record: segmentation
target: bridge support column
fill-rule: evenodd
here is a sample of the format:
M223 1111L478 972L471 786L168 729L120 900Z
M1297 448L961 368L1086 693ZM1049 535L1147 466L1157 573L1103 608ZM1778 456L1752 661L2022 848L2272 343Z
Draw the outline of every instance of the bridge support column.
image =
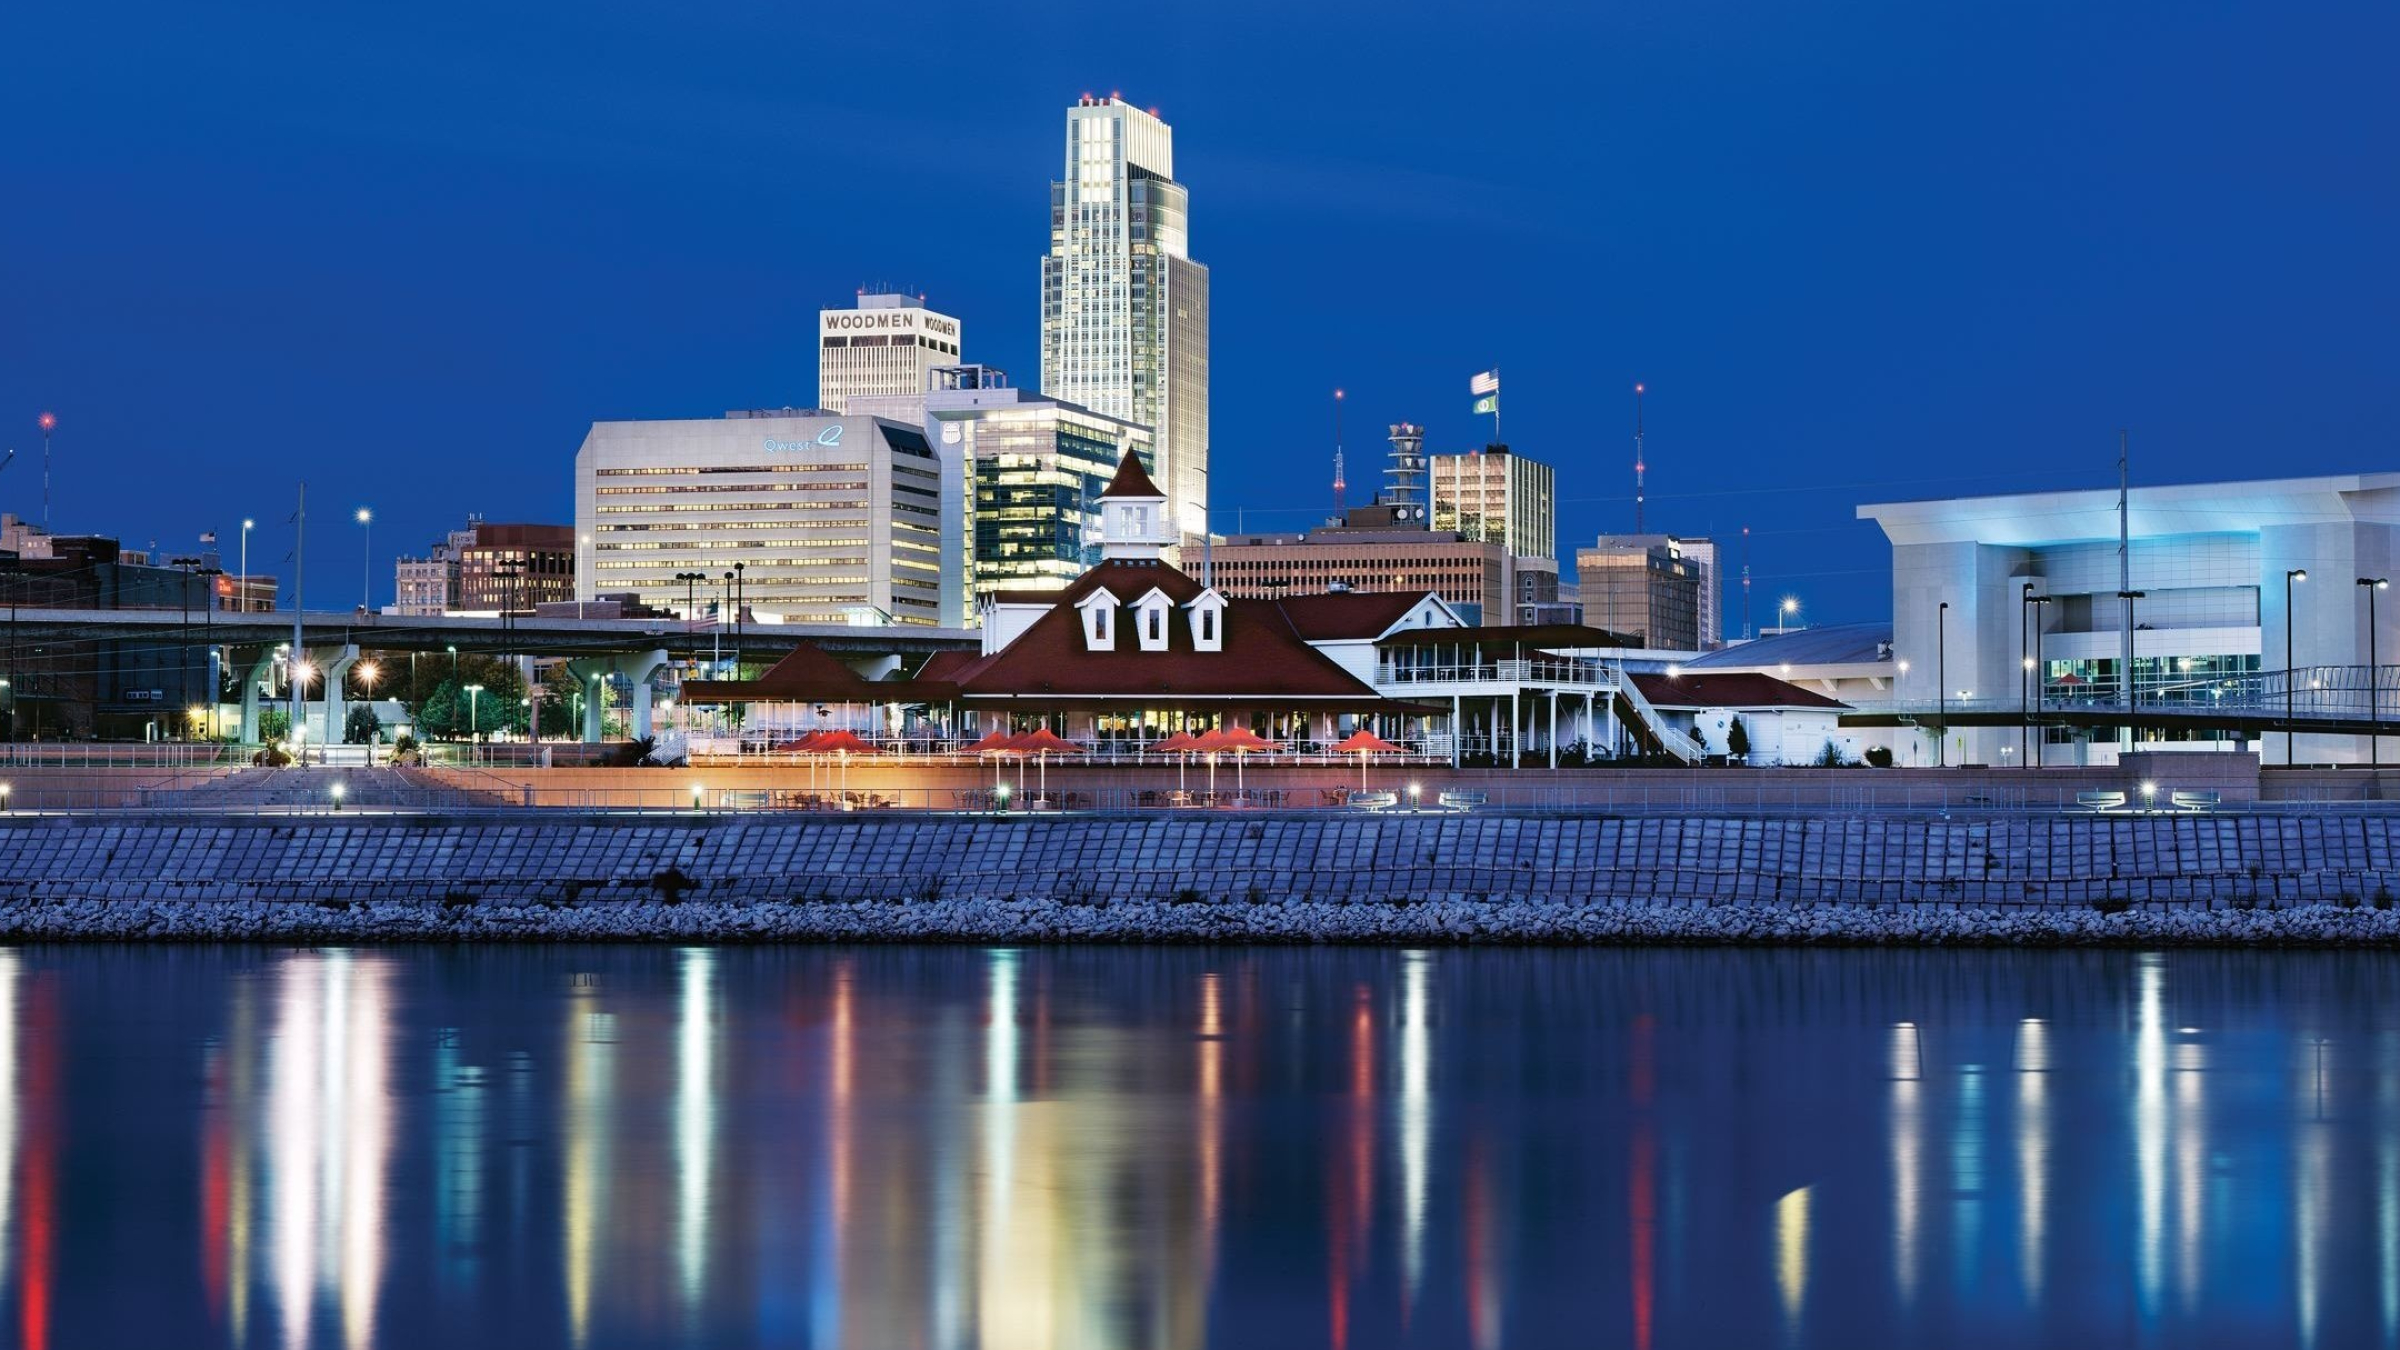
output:
M315 667L322 696L323 723L319 733L312 738L320 746L341 745L346 719L346 704L343 691L348 671L360 657L360 649L353 643L336 648L312 649L305 658Z
M632 694L630 735L637 739L653 736L651 680L659 669L668 664L668 653L662 649L622 656L615 663L618 672L630 681Z
M250 667L241 692L239 736L244 744L254 744L261 740L260 717L261 688L272 676L276 653L273 647L260 648L258 658Z

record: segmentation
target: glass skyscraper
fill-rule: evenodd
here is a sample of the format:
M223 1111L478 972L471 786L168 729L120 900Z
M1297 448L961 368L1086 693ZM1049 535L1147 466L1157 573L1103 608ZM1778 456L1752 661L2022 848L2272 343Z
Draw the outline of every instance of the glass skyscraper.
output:
M1208 270L1188 256L1188 190L1173 178L1172 130L1155 116L1113 97L1083 99L1068 111L1064 180L1052 183L1050 247L1043 266L1041 393L1152 428L1158 482L1184 541L1196 545L1208 531Z

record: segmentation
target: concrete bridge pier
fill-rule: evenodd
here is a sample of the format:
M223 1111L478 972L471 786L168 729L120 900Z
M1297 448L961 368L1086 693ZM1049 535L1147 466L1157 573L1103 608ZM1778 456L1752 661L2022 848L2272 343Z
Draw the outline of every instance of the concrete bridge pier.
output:
M346 717L346 704L343 692L347 673L360 657L360 649L355 643L335 648L310 649L306 658L317 670L322 694L323 726L315 741L321 746L341 744Z
M277 652L273 647L260 648L256 660L251 664L241 692L239 737L244 744L255 744L261 740L260 717L262 687L271 679Z
M602 690L609 679L621 677L630 683L631 699L629 707L630 733L635 739L653 735L651 679L670 659L663 648L613 657L572 661L568 668L585 691L582 741L597 744L603 737Z

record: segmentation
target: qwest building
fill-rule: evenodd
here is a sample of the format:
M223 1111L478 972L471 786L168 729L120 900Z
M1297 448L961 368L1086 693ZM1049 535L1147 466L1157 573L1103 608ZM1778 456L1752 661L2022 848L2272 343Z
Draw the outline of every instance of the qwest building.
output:
M577 576L579 600L628 593L657 608L685 614L688 603L706 613L708 585L689 592L678 574L697 573L717 581L740 565L743 607L761 622L937 625L959 609L956 557L944 567L944 545L959 533L945 518L944 471L956 482L957 465L944 465L920 428L879 418L787 409L729 413L720 419L595 422L576 459L577 534L591 537L592 566Z
M2358 580L2400 577L2400 474L2380 474L2135 488L2127 496L2128 569L2120 564L2118 493L2108 489L1860 506L1891 540L1897 706L2026 708L2038 670L2046 703L2118 704L2128 667L2139 704L2204 708L2230 680L2261 671L2356 666L2368 665L2370 597ZM2001 764L2018 752L2017 727L1950 730L1947 761ZM2061 727L2049 730L2044 763L2114 762L2112 733ZM2302 763L2365 762L2366 737L2301 734L2288 753ZM2377 660L2389 663L2399 651L2400 593L2383 592L2375 601ZM2257 742L2266 763L2288 763L2286 735L2273 732ZM2147 742L2144 749L2215 748L2215 739ZM2400 712L2400 697L2387 692L2383 715Z

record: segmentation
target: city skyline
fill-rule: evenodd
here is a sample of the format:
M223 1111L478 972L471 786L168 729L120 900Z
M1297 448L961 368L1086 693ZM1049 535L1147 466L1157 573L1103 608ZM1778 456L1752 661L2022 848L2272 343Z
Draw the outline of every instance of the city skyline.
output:
M1761 604L1787 592L1819 620L1874 617L1885 607L1880 541L1850 514L1858 501L2102 484L2131 427L2136 483L2242 480L2272 453L2279 473L2369 470L2396 423L2393 335L2379 316L2400 288L2372 241L2390 234L2396 188L2376 169L2393 110L2346 92L2375 86L2364 53L2388 47L2394 17L2365 6L2279 19L2152 8L1991 26L1893 9L1834 24L1760 13L1732 32L1696 16L1635 12L1517 20L1503 34L1416 24L1369 31L1299 15L1298 39L1337 39L1361 60L1322 68L1297 39L1286 52L1235 51L1235 34L1202 28L1129 58L1104 32L1035 40L986 17L895 29L872 16L813 16L811 38L864 45L899 31L930 55L1024 51L1028 59L948 105L869 117L832 91L719 82L703 58L791 40L797 19L705 19L662 40L634 21L592 20L581 60L547 49L530 19L462 45L438 18L390 29L365 17L298 34L239 15L126 27L101 41L90 18L69 12L25 16L26 45L49 54L0 97L27 130L22 179L41 185L12 226L0 294L36 320L0 328L0 447L20 451L0 498L33 515L41 412L58 412L54 524L173 547L184 536L259 520L251 562L287 574L293 480L309 479L311 596L346 603L361 534L340 527L370 504L389 546L438 536L463 506L493 519L565 519L572 447L592 419L716 416L728 408L806 402L813 314L875 277L901 277L977 330L977 360L1030 372L1040 338L1023 261L1043 234L1040 179L1055 173L1059 108L1085 93L1159 108L1184 136L1177 172L1203 200L1217 333L1212 374L1213 526L1302 529L1331 512L1328 391L1349 389L1353 431L1396 419L1424 423L1429 453L1479 444L1489 427L1467 411L1463 379L1487 367L1509 371L1508 441L1559 468L1559 551L1631 526L1631 383L1649 383L1649 527L1725 539L1752 526L1751 564ZM305 56L323 38L377 54L332 84ZM2238 80L2193 80L2189 71L2242 62ZM1383 79L1388 68L1428 69L1417 89ZM829 209L837 196L922 208Z

